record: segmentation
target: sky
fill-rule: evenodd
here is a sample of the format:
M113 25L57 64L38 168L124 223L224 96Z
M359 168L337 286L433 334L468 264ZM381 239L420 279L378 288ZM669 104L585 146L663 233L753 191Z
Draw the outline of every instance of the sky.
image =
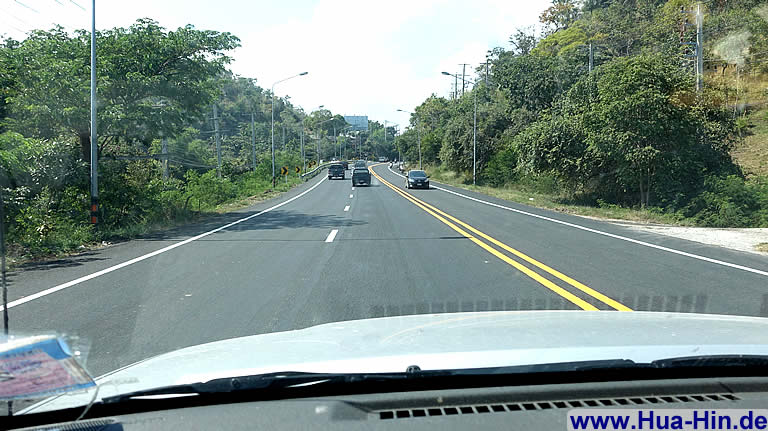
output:
M96 6L97 29L128 26L140 18L149 17L171 30L190 23L199 29L227 31L241 38L241 47L230 53L234 60L230 67L235 74L256 79L260 86L270 89L275 81L306 71L307 75L282 82L275 87L276 94L290 97L291 102L309 113L321 105L335 113L346 115L367 115L370 119L399 125L400 130L407 126L409 115L396 110L411 111L431 94L448 97L454 80L440 72L461 73L461 64L468 63L467 74L485 62L486 51L499 46L509 50L508 37L519 27L537 26L539 14L549 5L550 0L393 0L374 2L362 0L294 0L290 1L204 0L98 0ZM0 36L23 39L26 31L35 28L50 28L55 21L69 30L90 27L91 0L0 0Z

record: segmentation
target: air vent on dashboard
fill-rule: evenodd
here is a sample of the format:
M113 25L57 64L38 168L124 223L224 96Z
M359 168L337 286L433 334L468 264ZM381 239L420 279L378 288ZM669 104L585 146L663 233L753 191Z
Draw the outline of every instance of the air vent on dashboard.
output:
M703 401L735 401L740 399L732 394L703 394L701 395L680 395L613 398L575 400L541 401L533 402L481 404L458 406L416 408L378 411L379 419L396 419L417 417L489 413L539 410L584 408L593 407L633 406L655 404L662 404Z

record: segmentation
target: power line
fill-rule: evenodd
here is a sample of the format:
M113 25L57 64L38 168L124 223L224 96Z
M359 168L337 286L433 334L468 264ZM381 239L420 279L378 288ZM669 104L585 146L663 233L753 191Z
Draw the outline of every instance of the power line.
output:
M15 2L16 3L28 9L33 11L34 12L39 14L40 12L33 8L23 3L18 0L14 0Z
M86 9L75 1L73 0L69 0L70 2L79 8L84 11L86 11Z
M20 22L25 25L31 28L34 28L35 26L19 18L13 14L4 9L0 9L1 10L8 16L9 16Z

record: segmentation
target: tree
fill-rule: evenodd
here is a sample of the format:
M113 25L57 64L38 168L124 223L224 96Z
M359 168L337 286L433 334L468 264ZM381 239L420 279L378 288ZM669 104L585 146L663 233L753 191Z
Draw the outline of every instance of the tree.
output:
M551 33L566 28L578 18L579 14L579 8L576 0L553 0L551 6L541 13L539 18L540 22L546 26Z
M519 56L529 54L534 48L536 46L537 40L532 27L527 27L522 29L517 29L514 34L509 37L509 42L513 47L513 54Z
M510 53L505 53L494 64L494 80L501 90L504 91L512 108L524 108L529 111L537 113L548 107L576 81L579 70L567 62L567 59L545 55L534 54L522 56L515 56Z
M151 19L141 19L129 28L117 28L97 34L97 67L99 107L98 113L100 150L121 151L121 144L148 146L155 137L172 135L191 119L201 117L204 108L214 100L216 87L214 78L221 74L229 60L225 52L239 46L239 40L228 33L197 30L190 25L168 32ZM26 134L48 138L64 133L72 134L79 139L83 159L88 160L90 135L89 116L90 33L79 29L72 38L60 26L49 31L34 31L11 52L17 74L19 92L10 99L14 127Z

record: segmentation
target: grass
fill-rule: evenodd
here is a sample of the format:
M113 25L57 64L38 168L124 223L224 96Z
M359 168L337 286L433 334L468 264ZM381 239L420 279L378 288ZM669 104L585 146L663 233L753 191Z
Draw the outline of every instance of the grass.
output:
M167 230L204 220L208 217L249 207L261 202L278 196L304 182L299 178L291 175L287 183L280 180L273 189L268 182L263 189L249 191L254 195L232 199L213 208L199 211L178 212L176 218L169 220L148 220L142 223L131 223L120 227L103 230L97 234L98 240L81 244L75 247L63 248L59 251L43 255L26 253L24 249L15 244L8 244L8 268L14 268L29 262L36 262L76 255L85 251L99 249L109 245L114 242L126 241L144 235Z
M495 187L470 184L472 179L440 167L425 167L432 179L438 182L481 193L490 196L539 208L543 208L569 214L605 219L645 223L685 225L691 225L670 214L665 214L650 210L623 207L616 205L595 206L567 203L567 198L550 190L541 190L550 186L537 185L536 182L511 184L501 187Z
M734 159L742 168L747 174L762 175L768 175L768 108L753 111L747 115L746 119L748 123L745 139L731 153Z
M768 243L759 243L754 246L755 250L768 253Z

